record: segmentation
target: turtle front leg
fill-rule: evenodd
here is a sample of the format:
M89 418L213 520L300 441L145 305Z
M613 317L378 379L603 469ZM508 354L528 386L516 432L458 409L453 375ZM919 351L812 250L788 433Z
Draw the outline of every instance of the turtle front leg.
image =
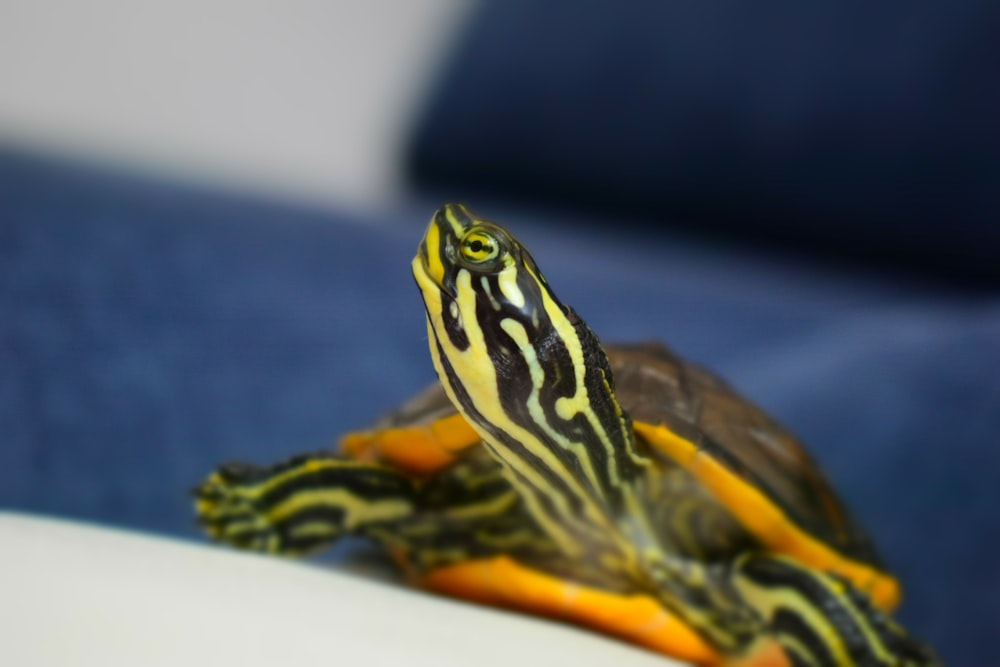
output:
M414 477L408 472L384 463L347 458L328 452L299 456L269 467L240 463L223 465L194 490L196 515L210 537L238 548L294 556L316 552L348 534L369 538L384 548L418 581L430 572L449 565L503 555L511 556L540 570L613 589L620 589L624 583L584 563L563 559L556 545L539 529L500 470L484 451L466 452L459 462L427 478Z
M295 457L277 465L265 467L242 463L231 463L222 466L194 490L198 520L212 538L245 549L285 555L300 555L316 551L329 545L345 534L364 535L372 530L404 522L413 515L416 507L416 491L412 480L399 471L377 463L356 461L328 453Z
M349 534L369 538L383 547L416 576L453 562L508 553L545 562L559 552L524 511L520 499L485 452L468 452L461 461L429 477L415 477L409 472L385 463L359 460L325 452L296 457L268 468L242 462L223 465L194 490L196 516L212 538L243 549L295 556L314 552Z

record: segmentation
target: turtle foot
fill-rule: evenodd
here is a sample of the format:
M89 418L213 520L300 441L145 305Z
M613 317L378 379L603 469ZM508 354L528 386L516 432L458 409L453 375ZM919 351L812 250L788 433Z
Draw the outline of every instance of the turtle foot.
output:
M245 550L273 553L285 553L281 532L269 516L259 484L268 476L266 468L244 463L231 463L222 466L194 489L195 507L198 522L212 539Z

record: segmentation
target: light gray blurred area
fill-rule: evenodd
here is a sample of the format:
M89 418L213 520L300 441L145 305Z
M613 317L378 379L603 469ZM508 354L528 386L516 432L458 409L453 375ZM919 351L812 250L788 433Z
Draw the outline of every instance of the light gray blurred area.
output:
M369 209L394 200L401 192L400 160L402 141L439 64L474 0L265 1L261 0L108 0L66 1L0 0L0 142L17 147L93 159L150 173L257 191L267 194Z
M0 512L0 540L17 548L0 550L0 588L11 605L0 599L0 623L6 640L0 644L0 663L14 667L103 667L221 665L260 667L336 664L365 666L398 665L437 667L571 664L580 667L670 667L680 663L579 629L391 587L292 562L73 523Z

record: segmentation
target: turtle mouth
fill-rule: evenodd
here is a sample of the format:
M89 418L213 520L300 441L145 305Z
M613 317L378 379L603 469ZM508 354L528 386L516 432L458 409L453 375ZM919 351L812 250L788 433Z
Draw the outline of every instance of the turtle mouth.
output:
M421 243L418 252L411 262L412 273L418 284L422 289L431 284L438 286L431 277L430 273L425 244Z
M422 239L418 247L417 253L413 260L412 264L414 273L421 272L429 277L429 264L427 244L426 239Z
M430 294L434 293L443 294L452 299L457 298L454 289L450 289L446 284L443 266L439 259L436 268L430 258L426 238L419 246L418 251L411 264L412 273L421 291L425 296L425 302Z
M413 274L425 297L431 294L431 290L439 290L453 299L457 297L453 281L448 277L455 262L455 230L448 222L444 207L437 212L429 224L418 247L417 253L412 262Z

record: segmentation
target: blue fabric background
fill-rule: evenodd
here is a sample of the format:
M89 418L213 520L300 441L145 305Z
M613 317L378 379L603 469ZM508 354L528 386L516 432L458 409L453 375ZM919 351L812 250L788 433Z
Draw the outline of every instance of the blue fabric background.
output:
M331 444L340 432L369 424L377 415L432 379L419 298L409 274L409 260L437 201L374 220L142 180L0 152L0 508L42 512L197 539L187 491L219 462L234 459L267 462ZM1000 599L1000 486L997 482L1000 403L1000 295L949 291L862 273L845 273L738 250L713 248L639 230L583 225L569 218L480 205L480 213L504 221L527 243L554 286L606 340L664 339L682 353L719 371L803 436L901 576L909 594L900 617L915 633L932 642L952 664L990 664L1000 660L993 633Z
M694 231L799 248L959 278L1000 282L1000 88L996 83L1000 51L1000 7L988 0L890 0L883 2L780 0L749 4L735 0L632 0L627 2L496 0L483 2L454 52L413 138L409 163L417 183L466 194L482 192L641 218Z

